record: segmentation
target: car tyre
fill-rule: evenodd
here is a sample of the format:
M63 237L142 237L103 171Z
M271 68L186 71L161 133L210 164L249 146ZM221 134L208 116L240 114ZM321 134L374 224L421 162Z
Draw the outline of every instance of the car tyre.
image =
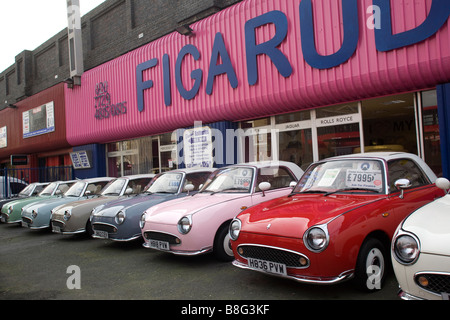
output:
M219 260L224 261L232 261L234 258L233 252L231 248L230 242L230 238L228 230L229 224L225 224L220 228L215 237L213 251L215 255Z
M385 278L389 259L386 253L386 250L382 242L374 238L368 238L363 244L360 249L357 260L355 272L355 282L358 288L366 292L376 292L382 288Z
M90 238L94 233L94 231L90 221L88 219L88 221L85 228L87 234Z

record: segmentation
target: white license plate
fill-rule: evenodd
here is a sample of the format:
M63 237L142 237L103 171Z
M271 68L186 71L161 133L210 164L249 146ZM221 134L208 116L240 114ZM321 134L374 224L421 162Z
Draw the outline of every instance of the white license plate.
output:
M286 265L274 262L256 259L250 258L248 258L248 266L252 269L262 271L279 275L283 275L286 276L287 274L286 269Z
M104 231L96 230L94 230L94 236L99 238L108 239L109 235L108 232Z
M169 251L170 250L169 243L170 242L155 240L150 239L149 242L150 249L151 248L160 250Z
M52 231L56 233L61 233L61 228L57 226L52 225L54 226L52 226Z
M450 294L448 293L442 293L441 295L443 300L450 300Z
M22 227L27 227L27 229L29 225L27 225L29 224L23 221L21 223Z
M1 216L1 222L6 223L6 217L5 216Z

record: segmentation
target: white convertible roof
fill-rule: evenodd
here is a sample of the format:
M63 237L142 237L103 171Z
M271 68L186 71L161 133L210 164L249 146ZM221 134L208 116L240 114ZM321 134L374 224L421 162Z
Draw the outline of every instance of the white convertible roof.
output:
M328 158L320 161L343 159L380 159L386 161L386 162L391 160L400 159L409 159L417 163L428 177L434 183L437 178L436 174L432 171L430 167L426 164L424 160L414 154L402 152L370 152L368 153L362 153L345 155Z
M302 176L304 172L299 166L294 163L285 161L272 160L270 161L260 161L256 162L240 163L235 165L231 165L228 167L239 166L253 166L257 168L275 167L279 166L283 166L288 168L296 177L298 180Z

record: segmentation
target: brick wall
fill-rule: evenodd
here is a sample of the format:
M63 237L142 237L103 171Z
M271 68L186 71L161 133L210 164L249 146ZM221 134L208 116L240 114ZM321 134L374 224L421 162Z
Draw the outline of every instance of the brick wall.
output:
M82 17L82 30L85 71L90 69L174 31L176 27L185 24L189 24L202 19L242 0L108 0ZM0 110L25 98L37 93L69 78L69 64L67 38L67 32L65 28L33 51L25 50L17 55L12 65L0 73Z

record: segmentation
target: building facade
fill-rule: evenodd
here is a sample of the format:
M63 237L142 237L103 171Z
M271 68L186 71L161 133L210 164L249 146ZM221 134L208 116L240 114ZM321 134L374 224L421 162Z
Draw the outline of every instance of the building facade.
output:
M382 0L245 0L241 1L203 1L202 16L188 15L177 18L177 13L188 12L188 8L177 6L152 9L172 11L160 13L173 29L182 22L190 27L189 34L167 31L143 45L130 45L128 50L111 51L108 58L91 57L87 61L102 61L82 74L80 86L64 87L64 98L66 139L74 154L88 154L89 168L78 167L78 177L101 175L118 176L137 173L158 172L184 166L221 166L242 161L285 160L294 162L305 168L314 161L335 155L377 151L405 151L417 154L427 162L439 176L449 176L450 162L448 143L450 123L450 39L449 28L450 2L443 0L398 1ZM137 37L150 31L149 27L137 27L139 18L128 15L124 26L110 30L111 41L91 34L90 41L105 45L136 29ZM133 12L140 5L151 5L144 1L111 1L107 17L114 21L114 11L121 7ZM90 18L90 28L94 28L95 15Z

